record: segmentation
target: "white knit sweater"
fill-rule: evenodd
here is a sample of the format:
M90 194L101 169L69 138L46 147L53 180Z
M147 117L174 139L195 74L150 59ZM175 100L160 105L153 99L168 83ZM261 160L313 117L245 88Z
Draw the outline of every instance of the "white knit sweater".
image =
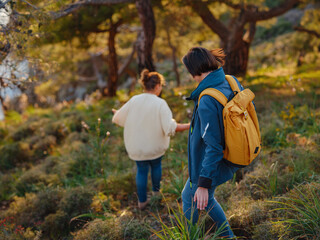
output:
M170 136L174 136L177 125L176 121L172 117L172 113L166 101L153 94L147 93L141 94L133 97L114 114L112 121L118 125L124 127L124 140L126 149L130 158L137 161L146 160L153 160L163 155L169 146Z

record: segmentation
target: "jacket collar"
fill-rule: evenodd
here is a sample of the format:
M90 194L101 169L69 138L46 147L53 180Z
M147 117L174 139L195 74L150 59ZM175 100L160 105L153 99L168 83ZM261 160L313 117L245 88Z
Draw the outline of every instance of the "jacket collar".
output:
M187 100L192 100L196 101L201 93L201 92L207 88L214 88L219 85L223 83L225 80L225 74L222 67L221 67L214 71L213 71L204 78L199 84L195 90L191 93L190 97L187 98Z

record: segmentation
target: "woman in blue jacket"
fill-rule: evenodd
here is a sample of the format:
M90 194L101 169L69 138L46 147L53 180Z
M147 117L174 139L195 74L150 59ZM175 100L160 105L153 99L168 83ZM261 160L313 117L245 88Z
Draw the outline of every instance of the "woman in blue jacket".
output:
M188 160L189 176L182 193L183 210L186 217L194 223L198 221L198 209L207 211L210 217L214 220L217 228L223 226L224 230L221 236L233 238L234 235L229 225L224 212L219 204L214 197L215 188L219 185L231 179L238 168L232 165L223 158L223 150L225 146L223 120L222 115L223 107L217 100L210 96L204 94L198 105L198 99L201 92L207 88L214 88L220 91L230 100L234 95L225 77L225 74L222 68L225 56L222 49L217 49L210 51L204 48L196 47L189 50L182 60L187 69L195 81L199 83L197 87L192 93L188 100L193 100L195 105L189 132L188 147ZM243 89L238 80L239 89Z

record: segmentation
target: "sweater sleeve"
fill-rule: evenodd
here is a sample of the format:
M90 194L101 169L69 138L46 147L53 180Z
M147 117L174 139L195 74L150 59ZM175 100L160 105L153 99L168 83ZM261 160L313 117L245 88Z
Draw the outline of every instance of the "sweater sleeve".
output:
M200 101L199 107L198 109L201 126L201 136L206 146L204 158L201 168L198 184L199 187L210 188L212 184L217 180L218 172L218 167L223 158L223 138L221 128L223 128L219 120L220 117L219 114L218 102L211 97L205 95Z
M166 136L174 136L176 130L177 124L175 120L173 119L171 110L165 100L163 102L160 108L160 112L161 126L163 131Z
M119 110L117 110L112 119L112 122L122 127L124 127L127 117L129 111L129 107L131 103L132 99L130 99L127 103L122 106Z

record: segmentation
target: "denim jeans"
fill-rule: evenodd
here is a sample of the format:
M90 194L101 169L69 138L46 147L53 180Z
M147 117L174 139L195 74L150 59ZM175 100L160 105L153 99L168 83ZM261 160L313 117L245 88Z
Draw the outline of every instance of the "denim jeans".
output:
M222 236L230 238L235 237L226 218L225 214L219 203L218 203L214 197L214 192L215 188L208 189L208 204L206 210L215 223L217 229L223 225L225 225L224 229L220 236ZM193 224L197 223L199 216L198 214L197 203L193 201L195 193L198 187L197 184L193 183L190 186L190 179L188 179L182 192L183 211L187 219L192 221ZM193 213L193 216L190 214Z
M152 190L156 192L160 190L160 183L162 174L162 170L161 165L162 156L158 158L153 160L137 161L136 162L137 166L136 183L139 202L145 202L147 199L147 189L148 177L149 167L152 167L151 168Z

